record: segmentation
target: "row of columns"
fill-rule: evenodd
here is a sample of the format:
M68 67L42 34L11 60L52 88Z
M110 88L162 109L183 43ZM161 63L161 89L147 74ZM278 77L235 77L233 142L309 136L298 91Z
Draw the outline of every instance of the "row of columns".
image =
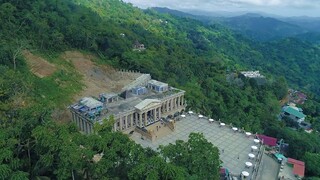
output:
M79 128L81 132L82 131L86 133L86 134L90 134L93 133L93 124L90 122L85 118L79 115L76 115L75 112L72 112L72 118L73 120Z
M116 120L116 122L114 125L114 130L118 131L122 131L136 126L140 127L140 128L148 126L151 123L158 122L161 118L161 114L164 113L177 109L185 105L184 102L184 97L182 94L181 96L175 97L164 102L163 102L161 106L150 110L139 112L134 112L134 113L123 116ZM150 115L148 120L148 114Z
M157 107L155 108L147 111L139 112L135 112L131 114L123 116L118 119L114 125L114 130L119 131L125 130L129 128L137 126L140 127L145 127L151 123L153 123L160 120L161 118L161 107ZM149 113L149 117L148 115Z
M141 127L145 127L151 123L158 121L161 119L161 113L165 113L179 108L184 105L184 96L179 96L168 100L163 103L161 107L157 107L153 109L143 112L135 112L131 114L124 116L120 117L120 119L118 119L114 125L114 130L119 131L125 130L129 128L137 126ZM88 134L92 133L93 131L93 124L88 120L80 115L77 115L76 112L72 112L72 118L75 123L76 123L80 130ZM148 121L148 113L149 111L152 116Z
M131 127L136 125L136 120L134 119L134 115L137 113L132 113L134 114L128 114L130 115L123 116L118 119L114 125L114 130L119 131L125 130L126 129L131 128Z
M184 96L182 95L183 96L174 97L176 98L169 99L162 104L161 110L163 113L172 111L173 110L180 108L182 106L184 106Z
M146 111L142 112L139 112L139 127L145 127L149 125L151 123L153 123L159 121L161 117L161 109L160 107L156 107L156 108ZM151 118L150 116L148 120L148 114L152 115L151 116ZM152 122L149 122L150 121Z

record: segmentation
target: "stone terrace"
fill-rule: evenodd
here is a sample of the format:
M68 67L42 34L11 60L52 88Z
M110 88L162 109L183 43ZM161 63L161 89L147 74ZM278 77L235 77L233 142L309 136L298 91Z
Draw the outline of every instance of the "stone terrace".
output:
M254 145L253 136L248 137L243 133L238 132L234 132L230 126L219 127L219 122L210 123L206 117L200 118L196 115L186 115L186 117L176 122L176 127L174 132L171 132L164 136L158 138L153 142L145 139L141 139L141 135L135 132L129 137L139 144L140 144L144 147L149 147L155 150L161 145L167 145L170 143L175 143L175 141L179 139L184 141L188 140L188 137L191 132L196 132L203 133L207 140L220 149L220 158L223 162L222 166L230 170L232 174L236 175L240 175L241 171L247 171L251 175L253 171L253 167L257 164L256 160L251 160L248 158L248 154L251 153L251 146ZM245 162L252 162L253 166L249 168L245 167ZM253 152L257 157L258 151Z

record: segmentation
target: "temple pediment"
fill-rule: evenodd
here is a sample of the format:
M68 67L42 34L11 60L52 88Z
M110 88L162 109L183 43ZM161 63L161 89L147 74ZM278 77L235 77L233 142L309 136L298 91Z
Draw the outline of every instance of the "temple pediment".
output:
M157 99L146 99L144 100L135 106L135 108L141 111L146 110L151 108L156 107L161 105L161 101Z

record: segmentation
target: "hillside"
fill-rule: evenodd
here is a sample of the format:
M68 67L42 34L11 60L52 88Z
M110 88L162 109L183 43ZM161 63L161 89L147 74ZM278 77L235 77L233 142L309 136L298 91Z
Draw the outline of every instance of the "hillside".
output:
M267 73L285 77L291 87L313 92L315 95L320 94L318 84L320 83L317 77L318 71L318 67L320 67L319 48L313 44L318 42L318 33L304 33L306 30L297 26L286 23L273 18L266 18L256 14L248 14L241 16L227 18L211 19L211 25L206 26L212 34L207 31L199 30L195 37L194 43L201 44L199 48L206 46L214 49L219 54L223 54L227 59L232 61L232 67L246 66L252 69L258 69ZM244 37L246 33L252 33L254 39L258 38L268 40L267 42L252 42L248 37ZM229 30L220 24L227 24L232 23L226 26L239 26L235 29L242 31L240 35ZM190 17L197 20L198 16L192 16L188 14L187 20L191 21ZM182 18L186 18L184 13L177 13ZM174 14L172 10L167 10L166 13ZM271 37L277 40L270 41ZM204 39L210 40L207 43ZM211 32L217 32L214 34Z
M285 128L283 123L278 122L276 118L280 110L279 100L286 96L288 86L284 76L288 79L288 85L317 93L319 89L319 48L295 39L288 39L266 43L257 43L243 37L220 25L207 25L199 21L158 13L152 10L143 11L130 5L117 0L102 1L98 0L89 1L83 0L66 1L38 0L17 1L11 0L0 5L1 18L0 23L0 61L1 67L0 112L2 121L0 135L9 141L1 143L1 157L10 157L1 159L0 178L8 179L14 172L23 177L36 178L41 176L56 177L69 180L73 175L78 176L92 175L96 179L100 174L105 177L125 179L144 179L148 177L165 177L180 178L201 176L196 169L189 169L188 164L170 164L151 150L143 150L123 135L109 132L110 128L106 122L106 127L100 127L100 135L82 136L72 124L57 124L52 121L52 115L58 109L64 109L74 102L73 98L92 93L97 90L113 90L118 88L114 81L121 83L121 79L110 74L113 68L121 68L149 73L155 78L187 91L186 97L190 109L244 128L248 131L265 133L276 136L279 134L294 143L299 142L305 149L301 150L293 148L288 152L295 158L308 158L319 152L319 146L316 142L319 138L317 134L307 134ZM261 87L254 81L237 78L234 82L225 79L239 70L260 70L267 78L267 83ZM35 58L30 58L46 65L53 72L40 78L35 71L36 64L31 64L31 72L28 65L32 61L23 55L21 50L29 50ZM95 164L91 161L92 155L106 153L101 163ZM137 41L144 44L147 49L140 51L133 51L133 44ZM158 165L148 174L140 174L154 161ZM112 67L105 72L100 69L105 64ZM107 87L99 83L109 80L111 85ZM215 158L218 162L218 155L214 147L210 147L214 152ZM316 170L310 170L309 175L319 175ZM217 176L217 172L210 169L212 176ZM161 169L174 169L170 173ZM312 115L320 116L317 111ZM305 72L305 68L312 69ZM281 134L283 128L286 133Z

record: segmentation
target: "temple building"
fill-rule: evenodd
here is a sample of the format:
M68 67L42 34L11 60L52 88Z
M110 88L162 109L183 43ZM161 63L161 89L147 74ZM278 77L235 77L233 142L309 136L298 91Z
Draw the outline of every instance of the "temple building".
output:
M147 81L145 79L139 83L136 83L134 87L131 84L128 89L123 89L122 92L116 93L103 93L99 95L99 98L87 97L82 98L79 102L69 107L72 114L72 120L76 123L80 130L88 134L93 132L94 123L102 123L104 119L106 119L113 115L115 122L113 128L114 131L131 131L137 128L142 130L151 125L159 121L165 121L182 113L185 109L186 105L184 97L185 91L171 87L167 84L156 80L152 80L150 75L144 77L150 77Z

